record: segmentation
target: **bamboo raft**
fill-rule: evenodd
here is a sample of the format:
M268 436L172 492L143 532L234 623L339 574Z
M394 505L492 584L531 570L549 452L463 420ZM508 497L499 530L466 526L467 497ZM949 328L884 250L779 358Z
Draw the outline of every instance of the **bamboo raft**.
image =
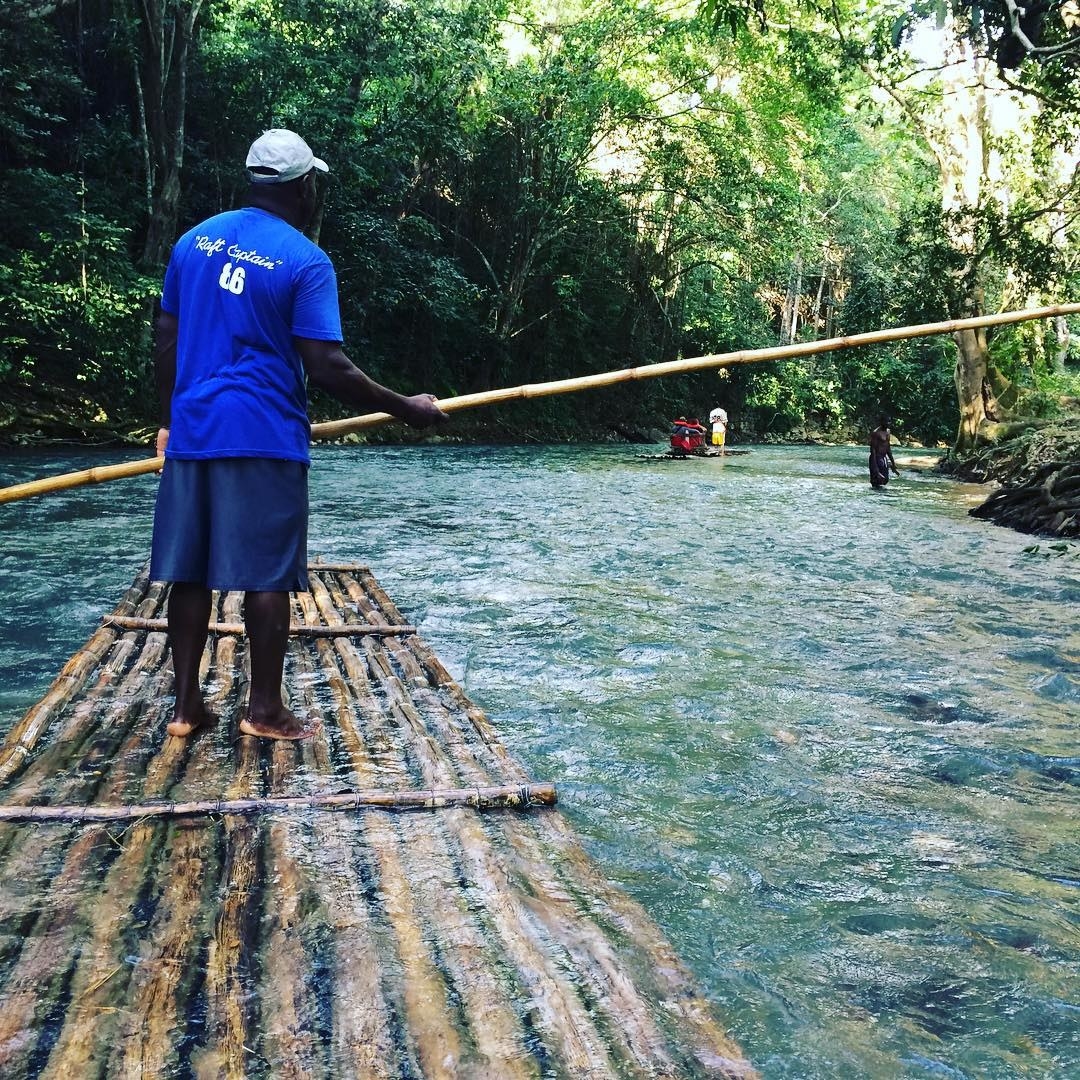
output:
M750 454L754 451L747 449L726 449L723 453L719 450L710 448L694 451L687 454L677 454L669 451L661 453L637 455L640 460L659 461L680 461L710 458L723 458Z
M215 624L202 660L205 688L219 723L187 741L166 736L172 672L161 620L168 588L139 575L122 600L0 746L0 1075L7 1077L245 1077L486 1078L746 1077L756 1074L722 1029L662 934L638 905L607 882L554 808L553 786L533 783L501 744L486 716L466 695L364 567L315 565L309 593L294 596L285 690L293 710L322 720L320 734L305 743L269 743L236 733L248 677L240 594L215 595Z

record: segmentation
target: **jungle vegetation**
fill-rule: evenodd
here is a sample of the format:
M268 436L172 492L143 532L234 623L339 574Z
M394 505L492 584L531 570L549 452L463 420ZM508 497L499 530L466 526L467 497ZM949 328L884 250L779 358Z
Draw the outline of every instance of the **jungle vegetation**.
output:
M373 377L407 393L426 389L444 396L692 356L1077 299L1080 11L1075 0L1019 9L1013 1L723 0L666 4L653 0L12 0L0 7L0 190L7 226L0 232L0 437L142 438L157 425L149 351L153 308L172 241L202 217L243 203L245 148L268 126L298 129L332 168L313 233L338 266L347 350ZM862 438L884 413L902 438L965 452L1013 417L1053 416L1077 396L1079 320L936 338L782 363L643 382L460 417L452 429L475 437L594 438L647 434L675 415L726 406L737 438ZM315 401L316 416L341 415L331 402Z

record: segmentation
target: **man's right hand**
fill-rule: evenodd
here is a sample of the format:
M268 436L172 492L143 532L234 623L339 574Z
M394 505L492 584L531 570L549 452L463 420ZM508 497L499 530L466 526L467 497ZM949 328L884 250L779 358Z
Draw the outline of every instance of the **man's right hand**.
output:
M169 437L169 428L163 426L159 428L156 439L155 450L156 457L161 460L155 471L159 473L163 470L164 464L164 456Z

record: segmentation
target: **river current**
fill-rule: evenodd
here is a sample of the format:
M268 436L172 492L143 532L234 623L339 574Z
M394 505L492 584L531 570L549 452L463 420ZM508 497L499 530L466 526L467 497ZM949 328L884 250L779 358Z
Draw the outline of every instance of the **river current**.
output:
M536 779L558 782L562 808L607 876L640 901L669 937L734 1037L765 1077L1067 1077L1080 1075L1080 547L1033 539L967 516L986 491L909 467L881 493L870 490L864 448L762 447L725 460L651 461L663 447L319 447L313 452L310 554L367 564ZM155 478L141 477L0 506L0 735L14 723L114 605L148 555ZM98 452L28 451L0 455L0 485L116 460Z

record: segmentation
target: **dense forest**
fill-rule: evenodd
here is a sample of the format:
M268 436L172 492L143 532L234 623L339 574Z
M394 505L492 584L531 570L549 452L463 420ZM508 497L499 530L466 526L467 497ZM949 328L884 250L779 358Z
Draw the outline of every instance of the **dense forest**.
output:
M1012 1L900 3L704 0L703 4L625 0L8 0L0 10L0 186L7 225L0 235L0 440L146 438L157 423L149 349L153 310L172 241L204 216L243 203L245 148L268 126L295 128L332 167L312 233L338 267L348 352L374 377L404 392L427 390L445 396L716 352L793 342L1077 299L1080 280L1078 210L1080 10L1074 0L1021 8ZM674 415L725 405L737 439L861 438L883 413L903 439L967 452L1014 417L1051 417L1077 399L1080 324L1062 319L714 372L661 379L459 416L448 429L462 437L563 439L647 436ZM332 402L315 401L316 416L341 415Z

